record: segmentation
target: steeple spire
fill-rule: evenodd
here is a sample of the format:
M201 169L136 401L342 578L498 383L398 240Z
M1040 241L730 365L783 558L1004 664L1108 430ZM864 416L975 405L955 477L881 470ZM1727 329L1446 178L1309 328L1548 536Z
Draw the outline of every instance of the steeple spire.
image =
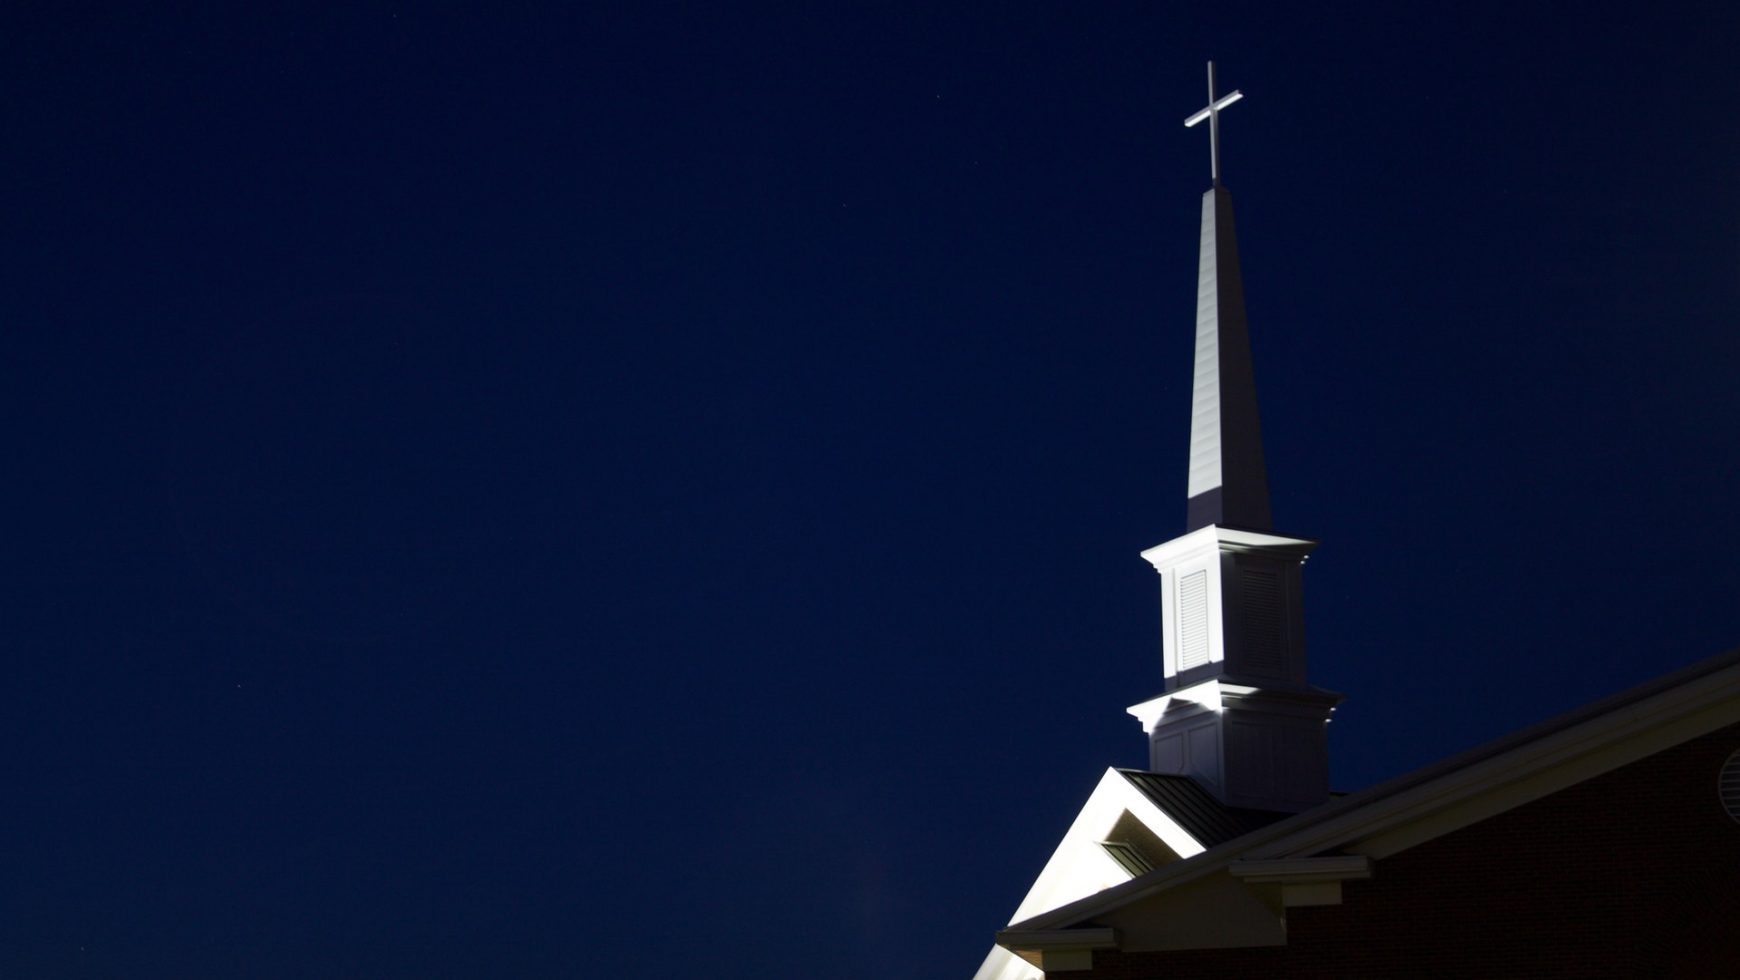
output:
M1187 531L1214 524L1269 531L1271 524L1269 494L1230 192L1218 186L1205 193L1202 202L1193 393L1187 497Z
M1202 199L1194 381L1187 498L1187 531L1214 524L1262 531L1270 528L1270 507L1231 199L1219 179L1218 117L1221 110L1243 97L1238 90L1216 99L1213 61L1208 64L1209 104L1185 120L1187 128L1207 118L1210 125L1212 187Z

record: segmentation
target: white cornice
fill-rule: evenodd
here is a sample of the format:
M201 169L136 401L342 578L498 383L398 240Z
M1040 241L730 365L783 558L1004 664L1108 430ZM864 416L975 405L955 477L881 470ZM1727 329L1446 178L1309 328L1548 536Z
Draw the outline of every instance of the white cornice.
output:
M1216 525L1209 525L1143 551L1140 555L1161 571L1200 554L1216 551L1239 553L1258 553L1295 557L1301 561L1318 545L1319 541Z
M1266 707L1280 707L1304 714L1314 714L1333 709L1344 697L1340 694L1313 687L1303 687L1281 684L1260 686L1242 683L1222 677L1207 680L1129 707L1125 710L1140 721L1145 732L1152 733L1161 719L1175 703L1196 704L1207 710L1219 711L1240 706L1244 702L1264 702Z

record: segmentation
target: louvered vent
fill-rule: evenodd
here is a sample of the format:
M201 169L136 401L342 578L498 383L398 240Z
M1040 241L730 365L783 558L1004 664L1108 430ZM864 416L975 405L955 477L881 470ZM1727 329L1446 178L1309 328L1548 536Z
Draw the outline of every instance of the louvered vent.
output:
M1199 570L1183 576L1179 584L1179 628L1178 669L1182 671L1208 664L1209 657L1207 570Z
M1259 569L1244 569L1241 577L1244 621L1243 636L1245 642L1244 667L1257 673L1282 674L1285 670L1285 650L1280 576L1273 572Z
M1740 749L1729 756L1719 773L1719 798L1727 814L1736 821L1740 821Z
M1147 856L1131 843L1107 840L1098 842L1110 857L1132 877L1136 877L1153 870L1154 866Z

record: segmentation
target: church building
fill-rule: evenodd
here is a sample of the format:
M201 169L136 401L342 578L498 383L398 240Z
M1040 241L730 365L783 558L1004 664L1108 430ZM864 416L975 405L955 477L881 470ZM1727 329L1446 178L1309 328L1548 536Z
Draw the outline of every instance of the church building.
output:
M1206 977L1575 976L1740 976L1740 740L1740 650L1716 657L1436 764L1350 795L1331 794L1325 728L1341 696L1308 683L1302 608L1302 567L1317 542L1273 529L1231 199L1219 180L1218 115L1241 94L1218 96L1209 64L1209 103L1185 124L1209 123L1213 185L1202 198L1195 356L1185 534L1141 553L1161 576L1163 691L1129 708L1149 741L1147 770L1107 769L991 949L974 980L1135 980Z

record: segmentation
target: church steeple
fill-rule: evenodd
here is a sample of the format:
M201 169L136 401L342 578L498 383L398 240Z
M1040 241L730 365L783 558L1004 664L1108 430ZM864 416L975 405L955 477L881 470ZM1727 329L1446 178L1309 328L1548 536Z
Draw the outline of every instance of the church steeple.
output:
M1203 196L1186 534L1142 553L1162 576L1164 695L1128 709L1141 721L1150 741L1150 770L1192 776L1229 806L1288 811L1305 809L1328 799L1328 768L1324 725L1341 696L1307 684L1300 572L1316 541L1273 533L1230 195L1219 183L1218 112L1242 96L1215 97L1213 63L1209 66L1209 105L1185 121L1187 126L1210 121L1212 188Z

